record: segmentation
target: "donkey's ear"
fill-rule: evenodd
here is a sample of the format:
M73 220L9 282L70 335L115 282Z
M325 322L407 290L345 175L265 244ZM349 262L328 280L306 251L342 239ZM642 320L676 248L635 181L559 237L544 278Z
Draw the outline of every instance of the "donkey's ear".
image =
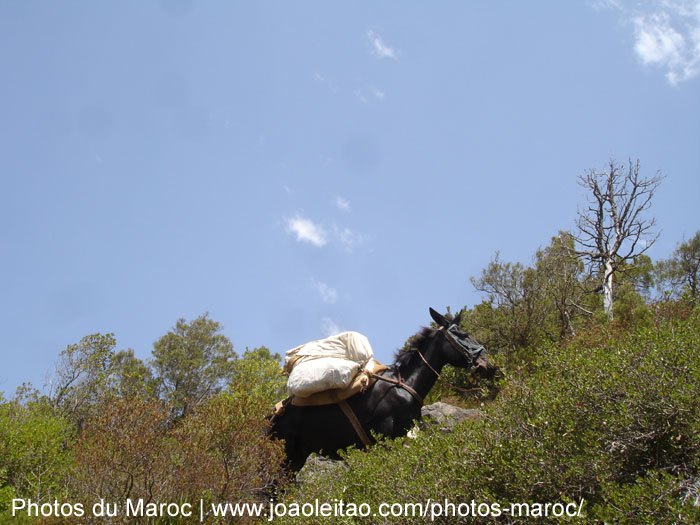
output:
M454 318L452 323L458 326L459 326L461 322L461 318L463 311L462 309Z
M433 309L429 307L429 311L432 318L437 324L443 327L448 327L450 323L449 322L445 317Z

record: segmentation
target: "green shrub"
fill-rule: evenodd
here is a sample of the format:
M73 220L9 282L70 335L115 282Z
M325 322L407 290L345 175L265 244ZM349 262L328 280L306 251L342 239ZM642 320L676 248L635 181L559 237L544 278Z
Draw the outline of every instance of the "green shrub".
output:
M66 493L65 486L72 458L68 448L74 440L73 431L69 422L63 417L55 413L44 399L31 399L23 404L16 400L6 401L0 397L0 523L18 523L26 521L22 516L11 516L12 498L29 498L35 503L41 504L65 497Z
M672 475L665 473L655 472L632 483L627 484L607 483L603 485L601 493L601 503L593 507L591 511L591 516L605 522L635 525L655 525L663 523L700 523L700 507L693 505L695 498L689 497L683 486L683 481Z
M73 450L75 462L70 485L72 499L83 503L86 510L100 499L121 505L117 515L109 523L146 523L175 525L194 522L192 518L168 517L147 520L140 517L126 516L123 503L128 498L136 501L189 504L198 512L201 499L208 510L212 504L245 502L256 503L264 502L274 486L287 480L282 467L282 444L268 437L266 416L284 383L277 361L258 348L236 360L235 372L226 390L197 403L187 403L190 409L184 416L170 404L153 398L129 397L106 398L87 422ZM98 523L88 511L82 520L72 519L68 523ZM216 516L206 515L204 523L222 523ZM242 518L230 518L228 522L242 522Z

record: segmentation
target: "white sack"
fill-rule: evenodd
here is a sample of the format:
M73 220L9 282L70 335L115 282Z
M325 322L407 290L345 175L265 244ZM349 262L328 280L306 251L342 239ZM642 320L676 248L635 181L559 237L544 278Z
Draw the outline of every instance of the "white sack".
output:
M302 397L307 397L312 394L334 388L345 388L350 384L361 367L358 363L345 359L330 357L325 357L305 361L296 365L289 376L287 386L290 394Z
M286 352L286 359L285 370L291 373L291 368L298 363L312 358L325 357L333 357L350 360L363 365L373 356L373 351L367 337L360 333L356 332L348 331L323 339L304 344ZM296 357L297 361L290 366L290 361L294 362Z
M295 348L286 352L285 371L290 374L288 381L288 390L290 394L305 397L314 393L333 388L346 388L358 372L373 356L373 351L367 337L357 332L344 332L324 339L310 342Z

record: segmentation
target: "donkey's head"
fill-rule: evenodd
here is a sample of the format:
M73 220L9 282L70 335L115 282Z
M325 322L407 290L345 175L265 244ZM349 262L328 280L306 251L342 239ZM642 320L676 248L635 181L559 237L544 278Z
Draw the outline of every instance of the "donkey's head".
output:
M461 317L461 312L451 321L430 307L430 314L432 318L439 326L438 330L442 333L444 340L442 348L446 362L457 367L471 369L479 376L490 378L496 373L496 367L489 362L485 348L460 327Z

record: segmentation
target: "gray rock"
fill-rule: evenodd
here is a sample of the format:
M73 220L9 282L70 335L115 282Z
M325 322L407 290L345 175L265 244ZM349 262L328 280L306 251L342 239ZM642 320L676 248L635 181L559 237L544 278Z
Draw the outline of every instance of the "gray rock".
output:
M482 420L484 416L480 410L476 409L466 409L440 402L422 407L420 427L423 428L431 424L438 424L444 431L450 431L455 424L463 420L478 421Z
M343 468L347 468L346 464L341 460L334 460L313 453L306 461L303 468L297 473L296 478L297 483L302 484L312 480L320 476L322 477L332 473L338 469Z
M687 479L681 483L682 499L683 503L692 503L696 507L700 507L700 476L693 479Z

